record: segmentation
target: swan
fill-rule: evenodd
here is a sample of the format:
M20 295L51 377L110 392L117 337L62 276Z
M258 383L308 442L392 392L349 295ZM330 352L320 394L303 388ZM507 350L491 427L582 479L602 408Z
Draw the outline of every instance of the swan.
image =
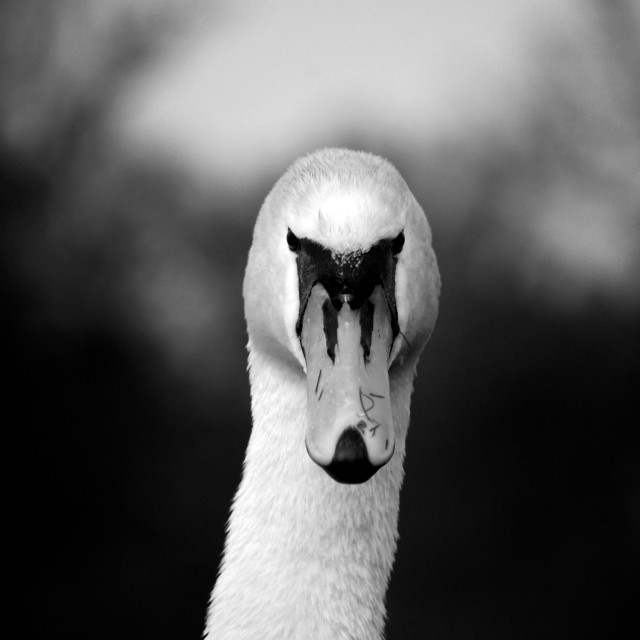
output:
M376 639L384 635L385 595L396 549L398 510L411 394L418 358L433 329L438 311L440 278L427 219L400 174L388 161L366 152L343 149L322 149L297 159L277 182L264 201L256 221L243 287L248 335L248 356L253 425L245 457L242 479L232 504L223 556L207 614L205 637L210 640L297 639L303 640Z

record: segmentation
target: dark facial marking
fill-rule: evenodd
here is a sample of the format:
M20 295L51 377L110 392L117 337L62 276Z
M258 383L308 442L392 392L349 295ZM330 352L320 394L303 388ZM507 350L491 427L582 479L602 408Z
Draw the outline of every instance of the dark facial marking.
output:
M391 241L391 247L394 254L395 255L399 254L402 250L405 240L404 233L402 230L399 235Z
M367 300L362 307L360 311L361 344L363 351L364 359L365 363L369 361L373 329L374 317L374 304L369 300Z
M287 241L289 248L292 252L296 252L300 250L300 241L290 229L288 229L287 237Z
M327 352L332 362L335 363L335 351L337 343L338 321L338 312L328 299L323 304L323 327L326 340Z
M399 332L398 317L395 296L395 270L397 256L404 242L404 236L402 232L394 239L381 240L365 252L356 252L344 254L335 254L315 241L304 238L298 238L289 230L287 236L287 241L291 250L296 253L299 285L299 314L296 326L297 336L301 335L302 321L311 291L315 284L320 283L326 290L333 306L337 311L341 308L344 301L348 300L351 309L360 309L371 295L376 285L382 285L390 311L392 332L394 339Z

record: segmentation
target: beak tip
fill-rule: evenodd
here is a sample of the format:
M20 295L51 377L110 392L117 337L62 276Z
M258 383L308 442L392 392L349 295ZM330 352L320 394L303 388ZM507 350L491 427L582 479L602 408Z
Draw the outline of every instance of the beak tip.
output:
M387 463L392 456L395 448L394 443L389 454L378 464L373 464L370 459L362 435L355 427L347 427L338 440L332 460L328 463L319 460L311 451L307 444L307 451L312 460L322 467L327 474L334 480L343 484L360 484L367 481L383 466Z

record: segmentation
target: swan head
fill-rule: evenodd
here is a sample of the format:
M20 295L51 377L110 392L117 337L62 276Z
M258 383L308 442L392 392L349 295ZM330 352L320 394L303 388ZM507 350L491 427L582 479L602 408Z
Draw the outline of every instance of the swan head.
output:
M390 377L409 368L412 375L419 355L432 332L437 316L440 279L427 219L399 173L388 161L368 153L341 149L324 149L298 159L283 175L267 197L258 216L244 282L245 312L249 335L249 346L306 377L307 395L305 444L309 456L339 483L362 483L390 460L395 450L395 431L391 410Z

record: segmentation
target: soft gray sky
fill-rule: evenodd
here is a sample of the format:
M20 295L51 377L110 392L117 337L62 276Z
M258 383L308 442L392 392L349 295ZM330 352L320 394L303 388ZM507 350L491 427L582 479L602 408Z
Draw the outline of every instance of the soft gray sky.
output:
M504 0L395 1L343 0L286 2L281 0L245 1L213 6L210 15L205 16L138 77L123 100L116 124L127 143L183 162L194 176L207 183L213 175L227 184L244 183L248 172L260 175L270 164L282 165L298 154L351 132L396 145L420 146L453 137L473 142L493 128L506 137L518 135L539 91L535 80L541 75L539 50L541 34L550 33L573 39L585 28L584 21L574 10L576 2Z
M185 175L197 190L216 198L242 199L248 185L273 180L295 156L318 147L361 141L368 149L394 150L407 160L402 170L413 189L423 184L425 175L434 176L430 194L447 203L441 226L461 230L476 209L477 181L488 166L521 162L526 169L502 193L495 209L504 218L501 233L480 243L476 258L480 268L494 261L518 264L524 286L539 290L560 304L578 302L595 290L605 290L623 299L637 296L640 159L638 127L630 97L638 85L619 67L620 39L613 35L596 4L577 0L520 0L326 1L248 1L192 5L195 17L152 61L134 76L115 108L111 125L117 138L131 157L167 164ZM453 162L439 155L442 149L456 149Z

